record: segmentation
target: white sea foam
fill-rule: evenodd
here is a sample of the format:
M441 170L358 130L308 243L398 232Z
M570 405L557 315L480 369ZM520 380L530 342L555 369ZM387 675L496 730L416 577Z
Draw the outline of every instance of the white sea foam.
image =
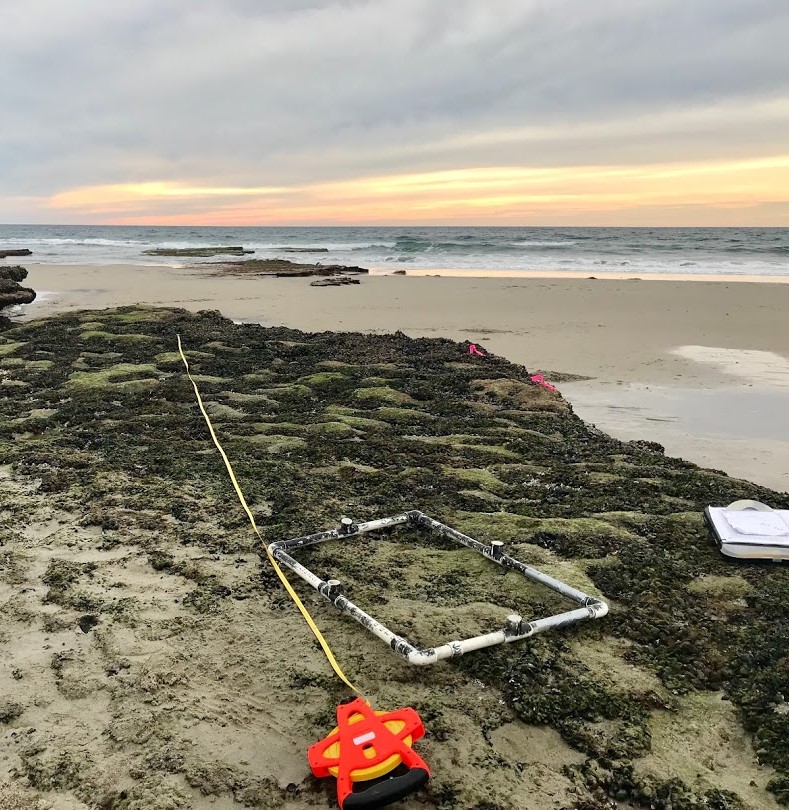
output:
M540 240L520 240L510 243L514 246L522 247L571 247L577 243L569 240L554 241Z

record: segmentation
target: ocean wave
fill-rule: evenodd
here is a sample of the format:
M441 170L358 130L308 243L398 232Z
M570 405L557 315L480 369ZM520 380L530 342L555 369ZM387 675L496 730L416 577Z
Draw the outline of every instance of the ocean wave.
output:
M765 244L736 244L722 247L723 253L745 253L774 254L780 256L789 256L789 245L785 245L779 244L775 245Z
M3 238L3 245L21 245L32 249L37 246L41 247L52 246L63 246L70 245L92 247L109 247L116 246L121 247L138 246L144 246L150 243L134 240L115 240L99 238L32 238Z
M522 248L513 242L473 241L463 242L454 240L440 241L434 241L416 237L400 237L390 249L402 253L434 253L454 255L463 255L476 253L481 254L510 253L522 252Z
M327 250L332 253L337 253L375 249L385 249L390 250L394 248L394 243L387 245L381 245L361 243L349 243L317 242L311 245L272 243L250 242L242 242L245 248L263 252L289 251L294 252L323 252ZM206 242L193 246L204 246Z
M291 258L295 261L320 261L392 268L392 263L436 270L535 271L607 272L648 273L683 273L789 275L789 229L531 228L438 228L375 227L343 228L224 228L49 226L0 226L0 247L28 247L34 252L30 262L108 264L160 264L161 258L143 256L143 250L151 248L196 248L220 245L240 245L255 252L258 258Z
M533 247L556 248L572 247L577 243L573 240L552 241L544 240L518 240L520 241L510 242L511 245L519 247Z

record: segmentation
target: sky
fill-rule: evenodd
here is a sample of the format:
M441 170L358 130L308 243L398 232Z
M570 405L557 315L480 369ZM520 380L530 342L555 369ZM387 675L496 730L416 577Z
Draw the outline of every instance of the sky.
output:
M0 16L0 223L273 225L393 224L789 226L789 1L781 0L110 0L1 0Z

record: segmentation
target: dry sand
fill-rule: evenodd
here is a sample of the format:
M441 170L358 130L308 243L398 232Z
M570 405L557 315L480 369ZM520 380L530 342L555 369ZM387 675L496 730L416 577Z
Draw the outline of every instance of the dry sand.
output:
M441 336L482 341L492 351L531 368L549 369L611 381L725 385L729 375L670 352L678 346L698 346L774 351L789 357L789 329L785 326L789 307L789 285L663 281L370 276L359 285L335 289L310 288L308 279L213 277L192 270L124 265L104 266L30 266L29 284L39 291L57 291L27 309L31 314L136 303L174 305L193 310L213 308L232 318L310 330L356 330L385 333L399 329L412 336Z
M665 444L668 452L780 490L789 490L789 421L781 416L789 411L789 285L745 282L612 279L426 277L370 276L359 285L339 288L311 288L308 279L213 277L193 270L125 265L29 265L29 283L40 292L40 301L28 308L29 317L72 309L138 303L177 305L192 310L217 309L230 318L317 331L342 330L382 333L400 330L409 335L479 341L489 350L535 370L555 371L594 379L560 385L580 416L621 439L645 438ZM718 418L705 419L704 407Z

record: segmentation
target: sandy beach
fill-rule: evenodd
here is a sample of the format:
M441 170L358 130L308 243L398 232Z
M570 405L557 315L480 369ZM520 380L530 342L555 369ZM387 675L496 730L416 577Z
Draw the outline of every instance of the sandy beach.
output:
M316 331L335 330L386 333L400 330L413 337L444 337L481 342L487 350L535 371L555 372L561 389L580 416L620 439L644 438L664 444L668 452L780 490L789 490L789 407L789 285L777 283L619 279L368 276L358 285L336 288L311 288L308 279L215 277L196 270L129 265L28 265L31 285L39 291L39 300L27 308L25 318L72 310L138 303L177 306L192 310L215 309L236 320ZM563 374L590 379L567 381Z

